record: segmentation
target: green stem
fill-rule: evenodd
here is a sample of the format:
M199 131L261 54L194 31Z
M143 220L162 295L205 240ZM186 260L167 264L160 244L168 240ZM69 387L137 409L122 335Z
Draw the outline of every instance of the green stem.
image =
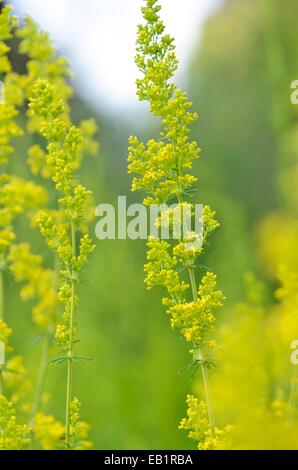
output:
M209 378L208 370L205 364L205 357L204 353L200 347L195 344L194 347L194 359L200 363L200 367L203 380L206 401L207 405L209 424L211 431L212 435L215 436L215 422L213 406L211 395L210 385ZM193 300L196 302L198 299L197 288L194 270L192 267L188 269L193 297Z
M67 364L67 382L66 405L66 434L65 441L68 448L70 444L70 409L72 397L72 390L73 368L73 361L72 357L73 349L74 318L75 311L76 279L74 270L72 268L71 291L71 298L70 319L69 340L67 356L68 357ZM71 232L72 254L73 258L77 257L76 256L76 236L75 225L73 221L71 221Z
M209 425L211 430L212 436L215 436L215 420L212 400L210 386L208 370L205 364L205 356L203 350L196 344L194 344L194 360L199 362L202 376L206 401L207 405ZM195 302L198 300L197 287L195 275L193 267L188 268L193 298ZM177 192L178 203L181 204L183 200L181 193Z
M67 363L67 385L66 406L66 434L65 441L67 446L71 445L70 444L70 408L72 396L72 375L73 377L72 371L73 367L72 365L72 361L71 357L69 357Z

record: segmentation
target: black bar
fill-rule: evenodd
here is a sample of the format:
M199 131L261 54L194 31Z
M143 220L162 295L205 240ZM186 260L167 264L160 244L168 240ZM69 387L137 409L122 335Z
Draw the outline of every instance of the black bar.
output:
M76 464L81 465L83 469L89 468L89 463L105 465L107 468L111 466L124 466L128 468L139 468L143 466L162 466L160 465L190 467L194 466L204 468L206 464L224 464L231 465L236 464L238 469L240 464L244 463L248 465L260 464L280 467L284 467L289 462L294 463L298 462L298 454L294 451L158 451L154 450L150 451L119 451L114 450L110 451L3 451L0 456L1 468L4 468L4 463L16 462L21 463L25 462L40 463L44 461L62 464L72 462Z

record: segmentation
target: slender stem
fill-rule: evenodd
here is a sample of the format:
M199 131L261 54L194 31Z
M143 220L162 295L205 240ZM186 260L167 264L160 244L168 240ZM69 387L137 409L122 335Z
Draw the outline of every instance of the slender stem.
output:
M209 423L212 435L215 436L215 422L213 406L211 395L210 385L209 378L208 370L205 364L205 357L204 353L200 347L195 344L194 347L194 357L196 361L199 361L203 380L205 394L207 406ZM194 301L198 300L197 288L194 270L192 267L188 269L191 285L192 292Z
M196 344L194 344L194 359L199 362L203 381L206 401L207 405L209 425L211 430L212 436L215 436L215 421L213 405L211 395L210 385L209 378L208 370L205 364L205 357L204 353L200 347ZM197 287L195 275L193 267L188 268L193 298L195 302L198 300ZM183 201L181 193L177 193L177 198L180 205Z
M66 438L65 436L66 445L69 446L70 442L70 408L72 397L72 389L73 367L73 361L72 357L73 347L74 320L75 309L76 285L76 279L74 270L72 268L71 289L71 299L70 318L69 341L67 356L68 357L67 364L67 382L66 405ZM71 221L71 232L72 254L73 258L77 257L76 256L76 236L75 225L73 221Z
M42 348L41 356L38 375L36 385L35 391L34 398L31 411L31 420L33 420L35 416L38 412L40 408L42 397L47 369L49 357L50 344L49 335L46 335L43 341Z
M72 361L71 357L68 358L67 367L67 385L66 406L66 435L65 442L66 440L66 445L69 446L70 442L70 407L72 396L72 375L73 377L72 371L73 367L72 366Z

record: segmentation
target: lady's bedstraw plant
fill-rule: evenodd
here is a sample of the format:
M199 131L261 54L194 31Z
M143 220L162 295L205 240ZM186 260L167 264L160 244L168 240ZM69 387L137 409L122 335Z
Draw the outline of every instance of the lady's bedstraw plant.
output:
M4 322L4 301L3 276L9 268L16 281L27 281L27 285L20 291L23 301L36 296L37 303L33 310L33 318L36 324L42 328L47 323L53 321L52 314L56 309L56 292L53 285L54 277L52 271L43 267L42 257L31 254L29 244L17 244L13 226L14 219L22 213L31 213L36 209L43 207L48 199L46 190L32 183L6 173L1 172L0 240L1 263L0 272L1 300L1 331L0 340L4 343L6 356L12 349L8 343L9 337L12 332ZM15 119L18 114L18 109L22 109L25 104L36 77L40 75L46 75L53 79L62 81L62 62L54 58L54 53L46 34L40 32L38 26L31 19L27 18L23 27L19 27L17 17L11 14L12 7L5 6L0 15L1 47L2 52L1 61L1 77L4 83L5 95L5 102L0 105L1 123L1 163L4 168L14 150L11 142L12 138L24 136L24 132L18 125ZM10 395L14 403L19 402L23 395L29 391L30 384L28 380L24 378L25 371L21 356L15 356L8 359L6 364L2 366L0 382L5 386L5 392ZM49 344L45 340L45 348L42 355L40 371L37 381L34 400L32 406L27 403L22 405L22 411L28 413L31 407L31 415L34 420L34 432L38 431L47 417L37 413L39 409L43 388L46 366L48 359L46 352ZM7 55L10 49L4 41L15 38L16 35L22 38L19 44L19 53L29 57L26 74L20 75L13 71ZM11 425L2 427L2 448L21 448L29 443L28 434L22 428L23 441L13 442L7 436L17 435L17 430L12 427ZM55 426L51 422L51 429L47 428L49 435ZM29 130L32 126L29 118L28 123ZM10 407L8 415L12 417L12 411ZM35 44L39 45L38 52Z
M29 381L25 377L25 370L21 356L10 357L6 364L0 366L0 392L5 390L6 394L26 415L30 414L30 426L35 439L44 449L52 449L63 437L65 430L63 425L40 411L44 393L44 385L53 337L58 317L58 301L59 267L57 255L52 269L46 268L42 256L32 253L29 243L17 244L13 224L18 215L25 213L36 226L36 210L43 208L50 199L45 189L37 185L5 172L5 166L14 150L12 140L25 134L16 121L19 111L27 108L28 99L32 94L37 78L47 79L55 88L57 98L64 100L64 116L65 125L70 125L68 101L72 94L72 89L66 81L70 74L67 61L58 55L48 35L30 17L26 17L23 25L19 28L17 16L12 15L11 7L5 6L0 15L0 77L4 83L5 95L5 103L0 105L0 164L3 169L0 176L0 331L1 350L5 347L6 358L13 348L8 344L12 331L4 321L4 293L3 276L9 270L17 282L22 282L21 297L23 301L34 299L33 314L33 321L40 331L43 342L38 375L35 387L32 405L23 402L28 401ZM94 120L84 120L79 125L81 141L78 146L75 168L78 169L83 156L97 154L98 144L92 140L97 128ZM46 150L43 146L34 144L28 151L28 163L33 175L47 179L51 177ZM8 57L9 48L5 41L19 38L18 53L26 57L26 70L24 74L18 74L13 70ZM1 448L21 448L28 444L28 432L22 429L23 441L13 442L7 436L17 435L17 427L5 426L4 420L1 425ZM79 403L75 399L68 408L71 422L74 442L76 434L81 440L85 438L87 429L79 419ZM44 117L29 109L26 114L26 130L31 134L39 133L44 121ZM46 210L58 224L65 218L65 211L57 209ZM4 397L0 405L9 407L8 417L14 415L9 402ZM88 223L80 220L80 229L85 230ZM76 448L89 446L86 441Z
M197 115L189 111L191 105L186 96L171 80L178 66L173 39L164 33L165 27L159 16L160 7L157 0L146 0L146 5L141 9L146 23L138 27L136 64L144 76L137 81L137 91L139 99L148 101L153 115L161 119L163 129L158 140L150 140L145 144L139 141L137 137L130 137L129 158L129 173L137 174L132 183L132 191L143 190L148 194L144 201L146 205L177 202L177 208L167 210L168 221L173 221L176 210L181 211L186 204L194 210L194 205L186 201L197 178L190 173L194 161L198 158L199 150L197 143L189 139L190 125L197 119ZM168 242L158 238L150 239L148 243L148 262L145 266L147 288L159 285L165 288L167 296L162 300L171 318L172 327L178 328L187 342L192 344L191 352L195 367L200 367L204 384L205 400L200 402L192 396L188 396L188 418L181 421L180 427L190 431L189 436L197 441L200 449L214 448L220 431L216 429L208 375L208 370L212 362L210 354L216 343L210 338L215 322L214 311L222 306L223 294L216 289L216 276L210 272L203 277L198 288L195 273L198 257L204 249L194 244L190 249L189 242L197 240L198 234L191 232L183 235L181 239ZM204 228L203 247L207 238L218 226L214 212L206 205L203 214L203 224ZM189 282L183 281L183 271L188 273ZM188 300L191 289L192 299Z
M94 245L87 234L80 237L78 251L79 226L86 213L86 208L92 194L76 181L75 175L82 142L80 131L77 127L71 126L65 116L65 104L55 95L55 89L46 81L39 80L36 85L30 103L30 108L34 114L42 119L41 135L47 140L47 163L51 177L60 196L58 201L60 209L64 216L60 221L55 220L49 213L44 212L40 214L38 222L42 233L51 249L56 252L63 267L60 273L59 298L64 306L63 321L56 328L56 339L63 354L56 362L67 362L67 376L65 438L64 444L66 448L73 448L79 445L81 425L78 423L79 403L73 396L72 388L73 380L73 363L85 359L74 355L74 347L77 340L77 322L78 295L77 288L82 270L85 266L90 255L94 249Z
M25 283L21 290L21 297L23 301L34 299L35 304L32 310L32 320L41 332L42 346L39 369L35 387L33 401L31 407L31 423L35 433L39 431L39 423L47 421L49 417L44 416L40 411L44 389L44 385L54 329L57 318L57 273L55 269L45 268L42 256L33 254L28 243L13 245L9 255L10 270L17 282ZM25 105L32 91L34 84L39 76L46 78L59 87L60 96L64 98L71 96L71 90L65 80L69 73L66 61L63 57L58 57L47 33L41 31L38 25L30 17L26 17L23 25L15 30L15 36L20 38L18 49L19 54L27 56L26 74L20 75L14 72L6 76L6 88L9 99L13 94L19 98L17 104L20 108ZM35 144L28 151L28 163L34 175L41 173L46 176L45 159L41 146ZM27 111L27 128L30 133L37 131L40 125L40 120L33 117L31 113Z
M51 416L46 416L41 410L41 406L44 402L45 394L44 386L47 368L52 347L55 328L58 317L58 299L59 267L56 255L52 269L45 268L43 257L32 253L29 243L18 244L14 241L7 250L6 265L16 281L22 283L21 296L23 301L34 300L32 320L38 329L42 344L39 369L34 390L32 405L26 405L26 412L30 413L30 426L36 441L45 449L55 448L57 442L63 437L64 427ZM55 86L57 96L64 100L65 108L64 119L69 122L69 109L68 101L72 94L72 90L67 81L70 73L67 61L57 53L47 33L41 30L36 22L31 17L26 17L22 26L18 26L17 18L11 15L11 7L5 7L1 15L5 39L19 38L18 53L26 57L26 70L24 74L19 74L13 71L6 57L3 68L6 101L16 115L18 109L27 108L27 103L37 79L41 78L49 80L51 84ZM39 187L14 177L14 193L18 196L18 200L9 192L7 184L3 189L3 194L6 198L6 210L8 206L17 215L22 212L27 212L35 227L37 221L33 209L43 207L49 198L52 208L53 202L45 190L39 191L39 201L33 198L32 191ZM46 157L46 151L42 145L34 143L28 151L28 164L34 176L40 176L44 179L48 179L50 175ZM98 150L98 144L92 140L97 127L93 120L85 120L80 123L80 130L82 141L78 155L77 168L85 154L96 154ZM27 131L31 134L38 133L42 124L42 118L28 109L26 123ZM24 369L19 356L12 363L12 359L8 362L4 376L8 376L7 370L19 371L14 376L14 381L23 377ZM14 135L8 133L6 128L2 125L1 129L8 143L11 137L21 136L25 133L15 123ZM48 210L53 217L59 219L65 216L58 210ZM9 38L4 29L9 23ZM14 400L18 396L14 390ZM12 387L12 374L9 381ZM5 48L6 54L9 50L4 44Z
M16 120L20 103L20 95L12 84L12 80L14 76L8 56L10 50L5 41L12 39L14 31L18 24L17 18L11 14L11 7L5 6L2 11L0 17L0 74L5 86L5 102L0 105L0 164L1 168L0 179L0 340L6 357L12 350L9 341L12 331L5 322L5 304L3 279L9 267L11 253L15 246L16 237L13 225L16 217L25 212L35 210L45 204L47 200L47 195L44 189L7 172L6 168L14 151L12 140L17 137L21 137L23 133ZM3 358L5 363L0 365L0 406L1 410L0 425L0 449L20 449L26 447L29 442L29 429L26 425L22 426L17 424L15 412L13 406L19 403L28 387L28 381L25 377L25 370L21 356L14 356L9 358ZM4 392L9 398L4 398ZM24 412L27 407L23 407Z
M39 329L42 342L40 361L31 410L31 417L30 421L36 438L45 449L52 449L64 434L63 426L51 416L46 416L41 410L45 395L44 387L48 365L53 343L56 324L58 317L58 300L59 268L58 255L54 256L52 269L45 268L42 256L31 253L28 243L16 245L10 254L10 269L16 280L24 284L20 294L24 301L31 299L35 300L32 318L34 323ZM31 17L26 17L23 26L16 30L16 35L20 40L18 49L19 53L27 56L26 75L13 74L8 82L9 89L20 94L20 105L24 105L26 100L32 95L33 87L36 82L37 78L47 79L54 86L58 97L64 101L64 119L70 123L69 113L70 109L68 101L74 92L67 82L70 72L68 64L64 57L59 56L48 34L39 28L38 24ZM79 126L82 140L78 154L77 168L79 168L82 158L86 155L96 155L98 151L98 145L93 139L97 127L94 119L82 120ZM47 162L46 151L43 145L34 143L28 150L28 164L34 176L39 176L46 180L50 178L50 173ZM27 113L27 129L30 134L38 133L42 124L42 118L34 113L29 109ZM56 208L48 212L56 219L61 219L65 215ZM36 218L33 216L33 225L36 226Z

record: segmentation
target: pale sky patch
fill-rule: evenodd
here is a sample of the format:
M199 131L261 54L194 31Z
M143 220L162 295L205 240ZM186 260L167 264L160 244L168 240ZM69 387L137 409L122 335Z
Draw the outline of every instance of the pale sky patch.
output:
M13 0L19 14L29 14L35 18L43 28L49 31L57 46L70 59L74 76L74 84L82 95L92 101L94 105L98 103L113 108L130 107L134 109L137 105L137 100L135 96L135 80L138 74L133 58L135 49L136 31L136 26L141 20L140 8L144 1L141 0ZM182 78L188 66L194 46L199 37L204 21L222 0L161 0L162 10L162 17L166 23L168 32L175 37L177 48L177 54L180 60L180 74Z

